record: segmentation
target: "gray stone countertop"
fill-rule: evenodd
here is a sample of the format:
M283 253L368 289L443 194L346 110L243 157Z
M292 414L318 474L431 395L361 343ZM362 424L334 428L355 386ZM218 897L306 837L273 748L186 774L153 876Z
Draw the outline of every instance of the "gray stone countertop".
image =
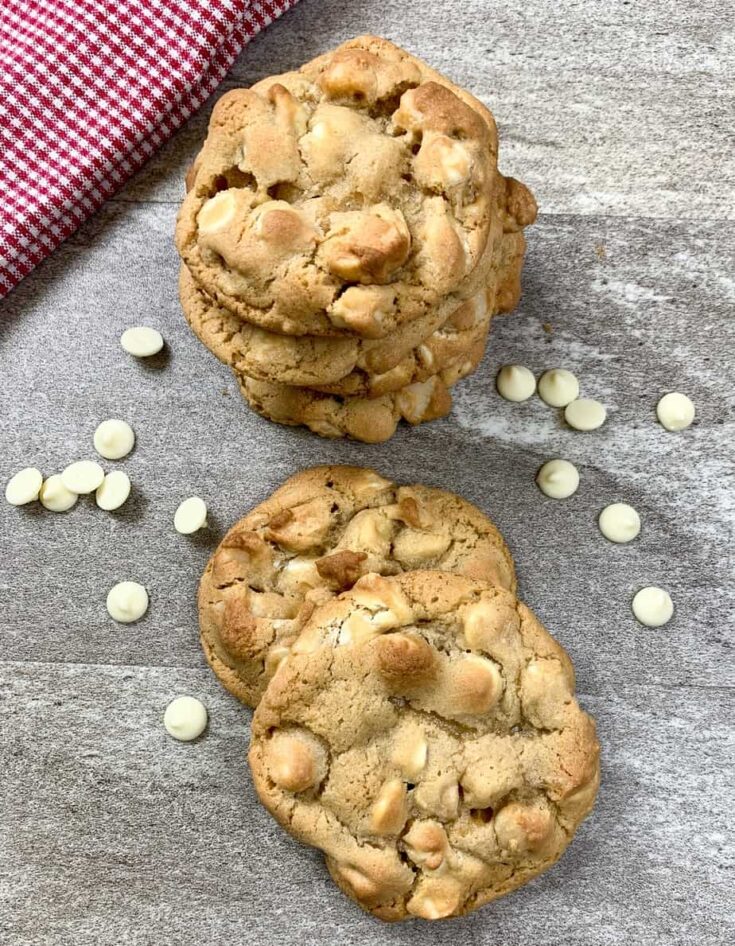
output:
M231 375L191 336L178 307L172 233L185 170L205 130L207 106L132 182L9 296L0 309L0 480L28 464L54 473L75 458L93 455L91 433L106 416L127 418L139 436L135 452L121 464L135 484L131 500L115 515L83 502L66 515L0 504L0 936L7 946L307 944L406 944L528 946L723 944L735 941L732 895L733 703L733 378L735 371L735 60L731 10L725 1L629 3L455 0L441 2L306 0L245 49L222 90L287 69L359 32L378 32L406 46L477 93L495 112L501 133L501 169L526 181L537 194L541 216L530 232L521 309L497 321L480 371L458 387L452 416L415 429L405 427L385 446L332 442L259 419L241 402ZM200 570L224 529L295 470L322 461L372 465L388 477L449 487L481 506L503 529L517 561L521 595L569 651L577 667L579 700L597 719L603 750L603 781L597 807L558 866L525 888L467 918L439 924L384 925L362 913L333 887L319 856L286 837L256 802L245 760L250 714L223 691L206 667L198 643L194 594ZM496 395L493 375L506 362L574 370L586 395L605 401L610 419L597 433L574 433L538 399L514 406ZM160 725L164 707L180 692L199 696L211 713L207 735L193 745L172 742ZM143 622L116 626L104 611L106 590L119 579L141 580L150 590L151 608ZM563 503L543 498L533 482L538 465L555 455L571 459L582 472L578 494ZM604 541L595 524L601 507L619 499L635 505L644 520L639 540L620 548ZM650 582L666 587L675 601L675 618L661 630L642 629L629 612L633 591ZM159 326L167 341L165 355L143 364L125 356L117 343L122 329L141 322ZM697 404L697 420L688 431L671 435L655 423L655 403L668 390L684 390ZM202 494L211 508L211 529L189 540L173 532L172 515L180 499Z

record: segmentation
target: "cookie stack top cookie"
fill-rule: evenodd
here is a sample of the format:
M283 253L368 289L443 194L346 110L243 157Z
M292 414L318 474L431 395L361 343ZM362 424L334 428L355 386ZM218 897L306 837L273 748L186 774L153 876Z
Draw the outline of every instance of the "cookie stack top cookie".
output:
M244 319L277 332L333 336L348 333L378 339L441 303L448 314L459 302L482 289L492 249L489 239L497 165L497 136L492 116L480 103L420 62L387 42L368 37L346 45L294 72L266 79L250 89L229 91L215 106L206 143L197 159L193 185L183 204L176 243L193 274L212 297Z
M517 300L524 245L522 229L535 218L535 201L521 183L503 178L497 171L497 133L493 116L478 100L394 44L375 37L360 37L290 72L223 95L213 110L208 136L191 170L176 233L177 246L185 264L179 289L187 319L204 342L235 370L246 398L260 411L285 423L304 423L326 436L349 435L372 440L359 425L348 423L353 413L370 409L344 402L392 396L385 405L391 415L417 422L446 402L448 386L474 369L481 357L492 313L512 308ZM454 331L454 320L469 299L477 313L473 332ZM438 356L428 342L438 330L454 337ZM402 400L397 392L420 385Z
M436 919L465 913L517 887L554 863L593 804L599 780L599 750L593 724L574 699L574 672L567 654L515 595L515 570L503 536L481 511L454 494L421 485L398 486L371 470L349 467L317 467L295 475L228 532L203 573L199 597L201 640L209 663L223 684L242 701L255 707L249 760L260 800L289 833L324 852L330 872L341 889L372 914L391 921L411 916Z

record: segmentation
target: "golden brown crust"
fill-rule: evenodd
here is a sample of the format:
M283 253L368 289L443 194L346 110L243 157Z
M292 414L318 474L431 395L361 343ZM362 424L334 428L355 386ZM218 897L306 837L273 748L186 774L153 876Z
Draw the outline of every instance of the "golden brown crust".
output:
M410 568L438 568L492 581L503 587L515 588L515 576L511 556L497 528L475 507L451 493L422 486L398 486L369 469L325 465L300 472L230 529L206 567L199 588L199 612L202 644L209 663L223 684L242 701L255 706L266 684L314 604L329 598L370 570L390 574Z
M267 79L248 90L235 90L220 98L212 114L208 138L197 160L193 182L182 207L176 232L179 251L210 297L245 320L280 333L378 338L442 305L447 315L462 301L477 293L487 281L494 246L489 237L500 179L497 173L497 135L492 116L478 101L405 51L377 37L360 37L288 74Z
M510 592L453 574L418 570L387 578L367 574L351 590L317 607L267 689L253 718L250 763L260 800L291 835L324 851L330 872L343 891L372 914L391 921L413 916L433 920L465 913L518 887L553 864L562 854L581 820L591 811L599 782L599 751L594 724L576 703L570 659L530 612ZM319 771L304 790L292 789L273 761L272 744L285 731L302 740L298 766Z
M241 392L251 407L267 419L286 425L302 425L325 438L347 437L367 443L382 443L392 436L401 420L416 425L446 416L451 411L452 401L449 387L475 370L484 355L484 341L480 341L462 360L423 381L413 383L390 393L371 398L331 395L316 390L254 381L243 376L238 376Z
M435 317L422 321L431 330L426 337L417 323L406 326L389 340L373 341L277 335L244 322L213 302L196 283L186 267L182 266L179 279L180 296L184 313L193 331L212 353L237 373L258 381L308 387L319 392L341 396L379 397L414 383L425 381L434 374L457 366L485 343L490 326L491 304L495 299L496 287L462 303L441 326L435 327Z

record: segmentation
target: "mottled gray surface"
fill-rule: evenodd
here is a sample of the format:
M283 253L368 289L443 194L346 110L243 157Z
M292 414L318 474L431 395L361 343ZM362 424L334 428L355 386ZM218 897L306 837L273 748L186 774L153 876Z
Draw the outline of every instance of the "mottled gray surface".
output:
M9 946L113 944L421 944L529 946L721 944L733 941L732 850L733 403L735 272L735 175L732 18L727 3L490 2L416 3L307 0L245 51L229 86L287 68L351 35L371 29L401 42L479 93L494 110L502 133L501 166L534 186L543 214L531 233L522 309L496 323L489 352L478 374L459 388L452 417L399 435L378 448L320 440L307 432L273 426L249 413L228 374L190 335L177 307L172 233L182 175L206 124L203 112L114 200L9 297L0 311L0 480L28 463L52 474L77 457L92 455L91 432L108 415L129 419L139 436L136 451L121 465L133 479L135 494L121 511L106 515L84 500L67 515L0 505L0 940ZM522 595L572 653L582 704L597 717L603 749L603 785L597 808L560 864L543 878L473 917L447 924L385 926L364 915L333 888L318 857L283 835L255 801L245 763L249 714L226 694L206 669L197 644L194 593L199 572L223 528L300 466L323 461L370 463L389 476L452 487L485 508L503 529L517 559ZM493 374L506 361L571 368L609 408L609 422L595 434L572 433L538 400L511 406L494 393ZM185 692L200 696L211 711L209 733L194 745L175 744L163 731L160 717L170 697ZM117 626L105 615L104 598L111 583L128 577L147 584L152 609L138 626ZM630 501L642 512L643 532L629 548L606 544L594 525L599 508L615 499ZM666 629L642 630L629 615L633 590L652 581L670 589L678 610ZM536 468L551 456L565 456L581 467L581 490L567 503L544 499L533 484ZM165 356L143 364L126 357L116 341L124 327L143 321L160 327L168 343ZM681 435L668 434L655 423L655 400L671 388L686 391L697 404L697 423ZM172 514L181 497L205 495L213 512L210 532L188 540L172 531Z

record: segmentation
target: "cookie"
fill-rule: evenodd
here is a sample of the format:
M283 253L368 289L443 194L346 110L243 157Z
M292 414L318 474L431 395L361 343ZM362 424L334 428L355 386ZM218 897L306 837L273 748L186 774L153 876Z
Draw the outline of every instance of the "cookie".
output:
M423 486L399 486L368 469L343 466L321 466L297 473L229 530L210 560L200 582L199 610L202 645L209 663L221 682L239 699L251 706L256 705L267 683L315 603L333 597L368 571L391 575L409 569L433 568L484 579L510 589L516 587L512 558L498 530L480 510L451 493Z
M442 325L435 327L437 316L433 314L400 329L387 340L334 339L316 336L286 336L266 331L243 321L211 300L194 279L186 266L181 266L179 282L182 307L191 329L214 355L237 372L260 381L310 387L325 393L374 397L393 391L451 367L486 339L489 328L491 307L495 297L495 287L464 302ZM433 329L428 335L423 334L426 328Z
M367 443L381 443L391 438L401 420L416 425L446 416L451 410L452 400L449 388L455 383L475 371L484 354L484 339L481 339L465 358L423 381L410 384L391 393L376 397L330 395L310 389L256 381L236 374L241 392L252 408L266 418L281 424L293 426L303 425L324 438L347 437Z
M225 94L213 109L208 136L195 164L192 186L181 207L176 234L178 251L210 297L245 320L278 333L379 338L439 307L446 316L485 286L494 248L490 235L501 180L497 172L497 135L493 117L479 101L394 44L374 37L361 37L291 72Z
M570 659L529 610L508 591L452 574L416 570L396 577L364 576L351 589L315 611L269 685L254 715L249 760L260 801L292 836L323 851L331 874L342 890L368 912L388 921L413 916L431 920L464 914L516 888L551 866L567 847L579 823L591 810L599 783L599 750L593 721L581 710L574 696L574 674Z
M466 302L462 309L472 309L480 316L474 321L467 310L460 313L459 320L452 318L425 340L390 370L377 375L359 370L354 371L337 383L330 385L314 385L313 390L342 397L357 397L376 398L428 380L435 375L460 378L465 376L477 367L484 353L491 323L486 304L478 304L471 300L473 306ZM457 326L460 319L460 324L471 323L466 329Z

